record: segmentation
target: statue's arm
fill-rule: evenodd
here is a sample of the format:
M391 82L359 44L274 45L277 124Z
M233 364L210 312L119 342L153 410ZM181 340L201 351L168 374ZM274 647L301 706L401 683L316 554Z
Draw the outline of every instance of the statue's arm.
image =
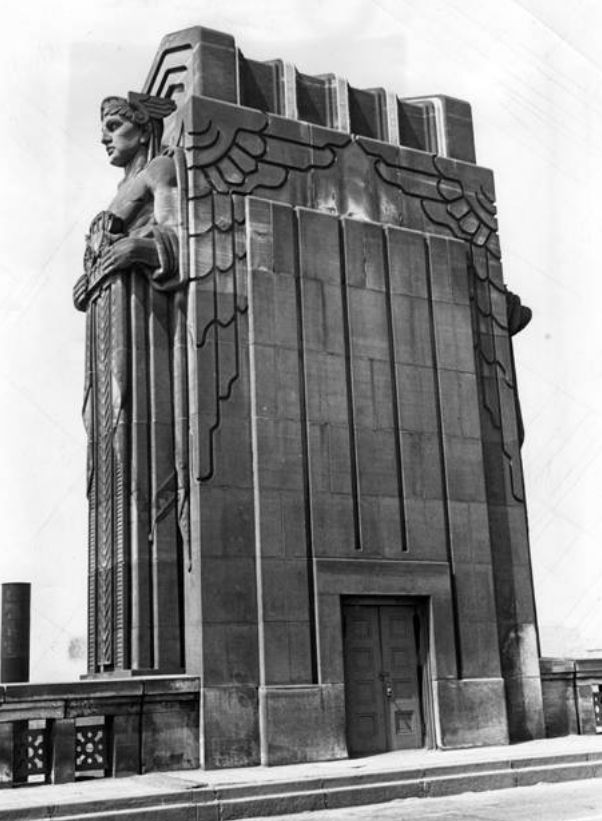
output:
M152 272L153 280L162 283L178 274L179 245L178 240L178 222L179 194L174 160L172 156L161 156L152 161L147 171L148 184L153 192L154 216L156 223L153 227L153 235L159 259L159 266Z
M153 200L153 219L146 230L136 236L127 236L119 239L102 255L101 268L104 276L139 265L144 266L150 273L154 281L164 282L177 274L178 249L177 222L178 192L174 160L170 157L159 157L152 161L144 172L143 184L146 195Z

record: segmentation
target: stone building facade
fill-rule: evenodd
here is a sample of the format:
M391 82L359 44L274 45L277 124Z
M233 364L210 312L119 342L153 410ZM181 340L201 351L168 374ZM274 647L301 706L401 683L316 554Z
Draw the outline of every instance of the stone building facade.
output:
M179 168L181 288L173 298L171 369L181 375L174 434L180 443L179 538L157 548L149 537L146 575L129 573L113 618L119 620L122 654L89 672L101 676L143 672L197 674L201 681L201 764L206 767L283 763L415 747L484 745L540 737L544 729L536 624L520 452L521 428L511 336L525 324L525 311L503 284L492 172L476 164L469 105L445 96L404 100L381 89L357 90L337 76L307 76L282 61L257 62L245 57L228 35L197 27L164 38L143 92L174 99L178 106L164 126ZM95 648L99 617L91 607L90 646ZM91 564L91 602L95 600L97 568Z

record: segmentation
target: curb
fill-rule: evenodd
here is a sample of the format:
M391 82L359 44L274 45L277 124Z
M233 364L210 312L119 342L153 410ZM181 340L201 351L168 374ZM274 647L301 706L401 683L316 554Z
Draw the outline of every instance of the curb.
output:
M35 801L35 787L30 787L32 805L0 809L0 821L92 821L100 819L124 821L228 821L382 803L405 798L422 798L448 796L464 793L602 777L602 752L561 755L473 762L465 764L437 765L425 768L399 768L388 771L291 780L279 782L189 787L179 790L167 789L163 792L133 796L104 796L91 800L74 801L68 798L61 802L41 804Z

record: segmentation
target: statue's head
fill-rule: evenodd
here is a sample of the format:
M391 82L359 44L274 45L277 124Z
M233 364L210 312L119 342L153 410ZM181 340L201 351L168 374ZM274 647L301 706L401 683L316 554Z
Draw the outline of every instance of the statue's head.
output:
M106 147L110 163L118 167L126 167L139 153L144 153L148 161L161 152L161 139L163 131L163 119L176 109L175 103L169 99L129 92L128 99L120 97L107 97L101 102L102 143Z

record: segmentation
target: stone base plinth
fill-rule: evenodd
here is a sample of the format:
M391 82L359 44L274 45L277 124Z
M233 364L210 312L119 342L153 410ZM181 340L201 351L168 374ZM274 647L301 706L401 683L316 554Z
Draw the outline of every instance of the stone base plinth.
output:
M222 685L202 688L201 699L201 766L206 769L252 766L260 763L258 701L257 688L249 685Z
M265 765L285 764L346 758L344 689L342 684L262 687L259 691L260 724L262 729L261 746L261 763Z
M445 748L455 748L507 744L508 738L504 681L500 678L484 679L440 680L435 683L435 687L440 737L436 745Z
M205 687L201 692L201 766L206 769L248 766L285 764L346 758L344 692L342 684L308 685L255 687L241 685Z

